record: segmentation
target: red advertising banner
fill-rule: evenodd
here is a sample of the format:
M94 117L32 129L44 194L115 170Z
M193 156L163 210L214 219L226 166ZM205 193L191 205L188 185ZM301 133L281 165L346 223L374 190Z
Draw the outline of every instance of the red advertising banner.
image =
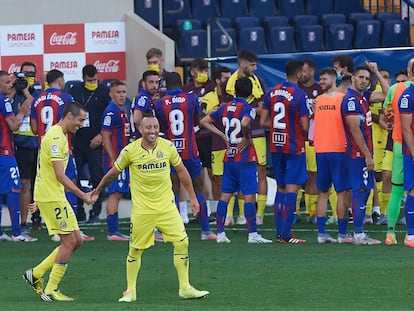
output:
M20 66L23 62L28 61L34 63L36 66L37 72L36 76L36 80L39 81L40 77L40 73L42 72L44 67L43 62L43 55L22 55L18 56L2 56L1 59L1 69L8 72L8 73L12 74L15 72L20 72Z
M58 25L44 25L44 53L66 53L85 52L85 45L84 24L62 24Z
M86 53L86 64L93 64L97 68L98 74L100 80L113 79L126 80L126 57L125 52L114 52L112 53Z

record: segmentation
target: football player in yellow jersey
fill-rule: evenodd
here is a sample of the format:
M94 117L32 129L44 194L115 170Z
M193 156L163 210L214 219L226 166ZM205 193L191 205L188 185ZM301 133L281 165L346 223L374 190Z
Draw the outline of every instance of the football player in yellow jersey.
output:
M61 120L55 125L50 128L42 140L35 183L34 198L35 203L29 204L28 209L33 212L39 209L45 221L49 235L56 234L60 236L61 244L52 251L40 264L24 273L23 278L28 282L43 301L70 301L75 300L59 292L58 286L66 271L71 254L82 245L83 240L80 233L76 217L65 195L65 189L74 193L88 204L92 203L90 195L83 192L65 175L65 171L69 157L68 141L66 135L68 133L75 133L83 124L86 118L86 108L80 104L75 102L65 106ZM51 268L47 285L43 291L43 275Z
M136 300L136 286L138 273L141 265L141 257L144 250L154 245L154 229L157 228L162 232L165 242L171 242L174 247L174 265L177 271L179 282L179 298L184 299L192 299L206 297L210 292L197 290L190 285L188 270L189 261L188 252L188 238L185 228L175 204L170 175L171 164L176 170L180 180L190 197L190 205L194 215L198 214L200 208L192 184L190 176L173 144L168 140L158 137L159 131L159 121L151 115L145 115L138 126L142 137L124 148L121 152L110 171L108 171L92 194L91 199L95 200L106 186L115 180L122 170L128 167L130 168L132 205L130 241L129 251L126 262L127 288L118 302L131 302Z

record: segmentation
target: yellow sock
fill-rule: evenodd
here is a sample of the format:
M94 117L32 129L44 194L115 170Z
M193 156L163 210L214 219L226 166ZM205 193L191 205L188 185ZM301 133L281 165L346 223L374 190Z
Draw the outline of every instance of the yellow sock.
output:
M53 291L58 289L58 286L64 275L67 269L68 265L67 263L63 264L59 263L54 263L51 271L49 276L49 280L46 287L44 291L46 294L50 294Z
M233 217L233 213L235 202L235 196L234 197L233 195L229 201L227 209L227 217Z
M318 194L311 194L310 196L309 194L309 199L310 207L309 205L310 215L315 215L316 213L316 207L319 196Z
M333 187L331 187L329 198L330 205L332 210L332 216L337 218L337 194Z
M189 263L188 248L189 242L187 237L185 240L173 243L174 247L174 265L176 269L178 277L179 283L179 289L184 290L188 288L190 284L189 281Z
M380 182L376 182L376 186L378 198L379 205L381 210L384 208L382 206L383 202L383 196L382 187L383 183L381 180ZM382 215L382 212L381 213Z
M370 194L367 201L366 208L366 215L372 215L373 199L374 190L372 190L371 189Z
M257 197L257 213L255 213L259 216L264 217L265 209L266 209L267 195L258 194Z
M299 215L301 214L300 208L300 204L303 196L303 191L300 189L298 192L296 204L296 214Z
M307 215L311 216L310 211L310 195L306 193L304 194L305 200L305 209L306 215Z
M383 215L387 215L388 204L391 196L391 193L382 193L382 201L380 207L382 216Z
M143 251L143 250L136 249L134 248L130 248L129 251L126 262L126 271L127 285L127 289L131 291L136 292L136 287L137 279L141 264L141 258Z
M245 216L244 209L244 200L242 199L238 199L239 215L239 216L243 216L243 217Z
M54 262L59 249L59 247L56 247L44 260L35 267L33 269L33 276L37 278L43 277L44 274L53 267Z

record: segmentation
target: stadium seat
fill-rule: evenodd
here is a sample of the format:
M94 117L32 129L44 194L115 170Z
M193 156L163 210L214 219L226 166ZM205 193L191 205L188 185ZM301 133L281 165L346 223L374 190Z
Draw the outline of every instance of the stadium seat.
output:
M290 53L294 52L294 28L290 26L272 26L267 32L267 36L266 34L268 48L270 53L274 54L279 53Z
M163 15L164 27L173 27L176 25L176 21L179 19L187 19L191 18L191 16L189 0L171 0L167 1L163 1Z
M344 14L336 13L332 14L326 14L322 15L321 20L321 24L324 25L332 24L346 23L346 18Z
M235 19L236 17L247 16L248 16L248 13L247 0L226 0L224 1L220 1L220 6L221 16L226 17L231 19Z
M378 13L374 14L374 18L382 22L384 22L387 20L400 20L402 19L400 14L393 12L376 12Z
M382 25L382 32L381 45L384 47L392 47L409 46L409 26L407 22L402 20L386 20Z
M264 18L263 19L263 25L266 31L269 31L271 27L276 26L289 26L289 21L287 17L285 16L268 16Z
M362 20L357 23L355 27L354 44L354 48L366 49L369 48L378 48L380 45L380 37L381 25L378 20Z
M178 43L178 54L180 58L187 58L206 57L206 31L203 29L192 30L182 31L179 36Z
M356 12L349 14L348 22L354 25L356 25L357 22L361 20L371 20L373 19L373 15L371 13L365 12Z
M272 16L276 14L275 0L249 0L248 3L248 8L250 16L254 16L262 19L263 18L267 16Z
M218 7L218 0L191 0L192 18L200 20L202 24L206 24L207 20L214 18L219 16Z
M211 22L211 26L212 30L214 29L218 29L217 22L219 22L223 28L232 28L232 23L231 19L223 17L219 17L221 18L216 18Z
M247 49L252 51L258 54L266 54L264 29L261 27L244 27L239 32L239 41L238 46L239 50Z
M220 29L216 29L212 31L211 54L212 57L219 57L232 56L237 55L236 47L237 43L236 38L236 31L232 28L225 28L226 31L232 40L231 42L228 37Z
M297 15L292 18L292 26L296 27L294 28L306 25L314 25L318 24L318 17L314 15Z
M286 17L291 18L297 15L303 15L305 14L304 5L304 0L277 0L278 8L279 15L288 16Z
M70 92L71 89L76 86L82 84L82 81L78 80L69 80L65 82L64 91L65 92Z
M339 50L350 49L352 48L354 28L351 24L328 24L325 29L325 50Z
M332 0L306 0L306 14L315 15L319 17L319 19L323 15L325 14L329 14L334 12L334 1Z
M194 19L179 19L178 21L177 19L176 29L177 27L177 32L180 32L184 30L198 29L202 29L200 20ZM185 29L185 24L189 22L191 26L191 29Z
M159 27L159 1L157 0L148 0L144 1L140 0L134 0L134 12L139 16L155 27Z
M305 25L295 29L296 47L297 52L311 52L318 51L322 50L323 38L323 27L320 25Z
M238 17L234 19L234 28L237 30L239 30L246 27L253 27L260 26L260 22L259 18L252 16L248 16L244 17Z
M364 10L362 6L361 5L360 0L334 0L334 13L339 13L343 14L347 16L351 13L360 12L364 12Z

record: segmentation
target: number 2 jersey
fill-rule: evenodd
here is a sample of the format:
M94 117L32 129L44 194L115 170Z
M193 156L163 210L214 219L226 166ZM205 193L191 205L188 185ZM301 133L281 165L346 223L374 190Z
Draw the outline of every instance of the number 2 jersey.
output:
M225 157L223 161L226 162L256 162L257 158L254 146L251 144L240 153L237 149L237 145L241 142L243 135L241 122L244 117L249 117L252 125L256 116L256 110L250 106L244 98L234 98L233 101L221 106L216 110L210 113L210 117L214 120L217 125L222 124L224 128L225 134L230 144L230 145L227 149Z
M187 93L179 89L177 90L169 90L155 105L155 114L167 139L173 142L183 160L187 160L197 158L199 154L196 142L194 127L194 119L199 116L200 110L198 97L193 92Z
M38 131L38 142L41 147L41 141L43 137L49 129L50 127L59 122L62 115L65 104L72 103L74 100L70 94L66 93L59 89L55 88L49 88L38 96L39 97L35 98L31 107L31 119L35 119L37 123Z
M309 110L307 106L307 96L305 92L299 88L297 84L292 82L284 82L276 86L265 95L263 105L263 109L268 110L270 117L270 152L295 155L305 154L305 143L306 137L301 124L301 117L309 116Z

